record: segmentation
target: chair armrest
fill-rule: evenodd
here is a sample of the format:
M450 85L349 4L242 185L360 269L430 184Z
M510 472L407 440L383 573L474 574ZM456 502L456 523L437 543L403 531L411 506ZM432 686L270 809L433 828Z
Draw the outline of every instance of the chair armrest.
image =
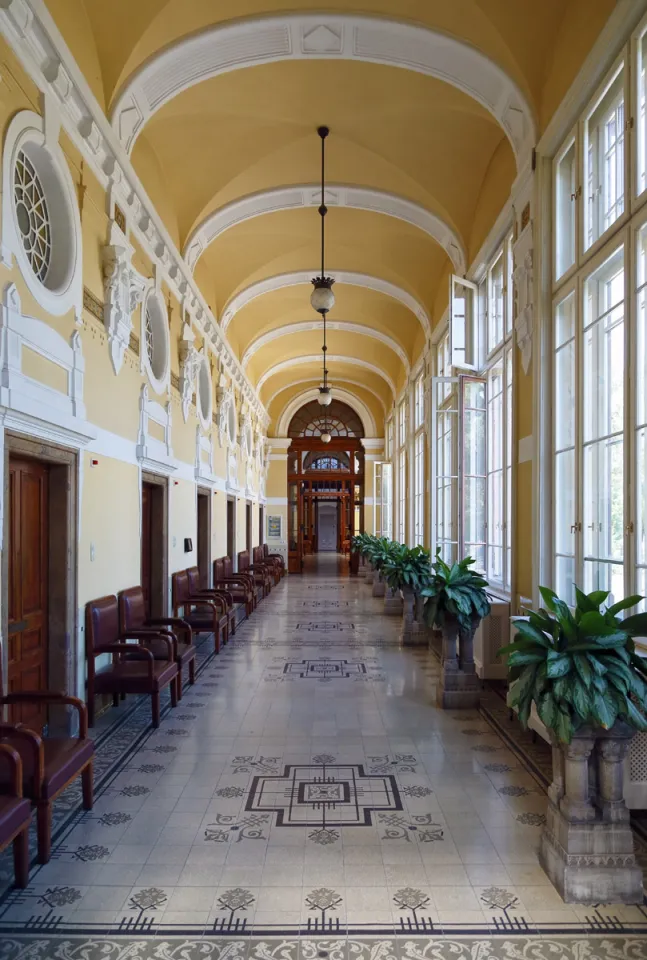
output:
M139 644L113 643L94 648L95 655L106 653L125 653L132 656L134 655L134 659L147 660L148 664L149 679L152 681L154 669L154 657L152 652Z
M79 717L79 735L82 739L87 737L87 708L85 703L78 698L54 691L24 691L8 694L0 698L0 703L10 704L35 702L68 705L73 707L77 710Z
M212 607L215 615L219 616L221 611L226 613L225 601L220 597L215 596L211 598L197 596L191 596L184 601L188 605L196 607L201 606Z
M153 639L161 640L167 646L167 660L174 661L177 655L177 639L174 633L169 630L138 628L135 630L129 630L122 634L121 639L136 639L144 643Z
M177 617L167 617L165 618L148 618L146 621L146 625L167 625L184 630L187 635L189 645L193 642L192 637L192 629L189 623L184 619Z
M12 789L13 795L17 798L22 798L22 761L19 753L8 744L0 744L0 762L6 761L11 768L12 780Z
M224 589L216 589L209 591L209 593L216 598L223 598L225 601L228 607L233 607L234 602L232 594L228 590Z
M44 776L44 753L43 742L41 736L23 725L16 725L0 723L0 738L20 739L27 745L27 749L31 752L33 759L33 765L36 772L38 791Z

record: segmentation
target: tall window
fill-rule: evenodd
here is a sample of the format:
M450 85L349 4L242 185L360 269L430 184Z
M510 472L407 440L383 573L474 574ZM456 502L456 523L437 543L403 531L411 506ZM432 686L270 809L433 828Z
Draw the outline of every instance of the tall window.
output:
M406 452L407 430L407 403L405 398L398 407L398 504L397 535L399 542L406 543L407 497L407 457Z
M645 55L646 22L637 30L635 83L632 90L625 90L629 49L598 91L568 141L573 144L573 217L583 216L583 235L571 243L569 226L556 209L552 346L552 466L551 529L552 585L570 604L575 602L574 583L586 590L610 590L614 602L629 594L647 592L647 346L646 341L647 207L638 208L627 230L625 212L631 209L629 194L630 183L637 195L644 194L646 185ZM564 279L558 251L570 244L574 269ZM630 289L636 298L633 311L626 301ZM637 119L633 130L624 119L633 115ZM593 245L603 235L607 243ZM625 176L628 160L632 177ZM635 242L635 259L629 248Z
M425 411L424 388L424 377L422 373L416 380L414 386L414 432L413 501L413 539L414 545L424 545L425 535L425 438L424 431Z

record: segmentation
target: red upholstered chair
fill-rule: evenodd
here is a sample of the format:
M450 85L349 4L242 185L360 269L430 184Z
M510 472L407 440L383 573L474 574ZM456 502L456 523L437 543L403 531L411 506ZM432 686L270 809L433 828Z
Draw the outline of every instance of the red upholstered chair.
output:
M272 578L269 572L264 568L251 564L249 552L245 550L238 553L238 568L240 572L252 574L256 586L261 588L263 597L267 596L271 590L271 586Z
M182 698L182 673L184 665L188 665L190 685L195 683L196 648L194 644L191 626L182 618L147 618L145 600L141 585L119 592L118 597L120 628L123 638L129 639L134 629L140 637L143 633L151 633L151 641L145 645L153 652L155 659L164 661L168 659L167 646L156 639L161 633L170 639L173 646L173 657L178 668L177 681L177 700Z
M0 699L1 705L13 705L27 702L57 705L70 705L77 711L79 722L79 736L43 737L24 725L0 724L0 742L8 745L20 754L22 765L22 793L37 807L38 853L40 863L48 863L51 850L52 805L55 800L79 774L82 778L83 808L90 811L93 805L93 772L94 742L88 738L87 706L77 698L54 692L22 692L6 695Z
M156 660L153 651L139 644L125 643L120 629L117 596L111 595L89 602L85 607L85 636L87 671L87 696L89 725L93 727L95 716L95 695L100 694L112 694L114 706L118 704L120 694L143 694L151 697L153 727L158 727L160 720L160 696L163 689L169 686L172 706L177 706L177 682L178 668L174 659L172 644L167 636L158 633L129 631L129 639L141 639L143 643L149 643L154 639L164 644L167 651L167 660ZM112 662L97 669L96 658L107 654L112 655Z
M280 554L270 553L267 543L262 545L263 553L266 562L273 561L278 564L280 571L280 575L281 577L285 576L287 572L284 557Z
M2 784L0 796L0 852L4 851L13 842L14 871L16 887L23 888L27 887L29 871L29 829L32 817L32 809L30 801L22 796L22 762L19 753L8 744L2 743L0 747L0 779Z
M213 580L214 588L225 590L230 593L235 603L244 605L247 618L252 613L254 606L254 598L253 585L244 575L240 577L233 575L228 578L225 574L225 560L228 558L221 558L213 562Z
M202 597L193 597L189 588L188 574L186 570L177 572L172 575L172 598L173 612L175 616L181 615L191 626L194 633L205 632L213 633L215 653L219 653L222 639L223 643L227 643L229 618L225 602L222 598L216 597L209 599Z
M225 575L225 579L229 579L234 577L247 583L248 587L252 594L255 608L263 597L263 592L262 588L257 588L253 575L239 570L235 574L233 571L233 560L228 556L222 557L223 563L223 567Z
M277 561L266 557L264 549L262 545L253 548L253 555L254 565L258 566L264 569L270 574L275 585L279 583L281 578L280 566Z
M230 592L224 589L210 588L205 588L201 586L201 580L199 568L195 566L186 570L188 579L189 591L192 597L203 597L207 599L220 598L225 602L225 608L228 619L228 627L229 635L232 636L236 633L236 608L233 596Z

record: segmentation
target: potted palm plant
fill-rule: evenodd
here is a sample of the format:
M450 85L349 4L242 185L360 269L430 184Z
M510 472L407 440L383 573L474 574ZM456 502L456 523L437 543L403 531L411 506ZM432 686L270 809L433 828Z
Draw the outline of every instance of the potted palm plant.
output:
M472 568L476 561L469 556L450 566L442 558L438 548L429 581L421 592L424 602L424 619L428 626L439 628L443 636L441 682L437 689L437 702L445 708L472 708L478 705L480 694L480 683L476 673L474 658L474 635L481 620L490 614L490 602L486 589L488 581Z
M388 538L382 537L375 537L369 545L368 556L370 562L375 572L372 595L375 597L382 597L385 595L386 585L384 580L383 571L384 566L390 555L392 543Z
M370 540L370 535L365 533L361 533L353 536L351 540L351 572L355 572L360 576L365 576L367 571L365 563L365 559Z
M410 548L402 544L395 544L385 562L383 569L385 581L391 590L401 592L403 599L403 626L400 640L405 645L421 643L424 638L424 623L416 617L416 596L420 594L427 582L430 574L430 556L428 551L421 547Z
M518 709L520 722L527 727L533 707L550 735L553 746L553 772L546 826L541 840L540 859L549 877L567 902L595 903L601 900L642 904L642 873L634 857L633 838L623 794L623 763L636 731L647 731L647 662L637 654L633 637L647 635L647 614L618 616L644 599L635 595L607 606L608 591L583 592L576 588L576 605L574 611L550 589L539 588L546 607L514 621L518 633L514 642L503 650L510 672L509 705Z

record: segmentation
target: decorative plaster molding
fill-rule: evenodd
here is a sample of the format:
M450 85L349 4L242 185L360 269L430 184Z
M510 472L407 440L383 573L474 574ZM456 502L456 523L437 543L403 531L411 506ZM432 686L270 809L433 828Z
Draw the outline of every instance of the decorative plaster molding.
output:
M535 126L532 110L515 82L492 60L463 40L417 24L379 17L326 13L298 14L249 18L232 23L222 24L184 38L150 58L125 84L117 95L112 115L112 124L122 143L130 151L146 123L154 113L173 98L196 84L233 70L285 60L344 59L395 66L437 78L456 87L485 107L503 128L518 160L533 147Z
M320 267L313 267L312 270L282 274L259 281L242 290L225 305L220 321L221 327L225 332L237 313L256 298L276 290L303 284L310 285L312 278L318 274ZM330 269L329 272L340 285L357 286L381 293L399 301L413 313L422 325L426 337L431 336L431 324L429 315L423 306L405 290L383 279L360 273Z
M266 427L269 418L256 392L247 379L200 290L135 172L128 156L61 35L52 16L43 0L0 0L0 32L7 42L38 89L42 92L47 109L50 130L56 131L56 120L62 126L93 172L101 186L108 191L111 204L117 202L126 215L130 230L159 271L167 285L223 367ZM76 311L80 320L83 300L83 287L80 281ZM77 220L76 190L71 186ZM50 313L62 312L49 308Z
M517 345L521 352L524 374L528 374L532 357L534 318L534 288L533 275L534 253L533 216L533 175L531 171L519 185L513 196L513 204L516 238L513 244L513 273L514 305L513 314Z
M337 320L333 321L328 320L326 325L328 332L333 331L358 334L380 341L396 353L405 368L407 377L410 370L409 359L403 347L392 337L367 325ZM250 360L262 347L273 341L293 334L308 332L321 331L322 321L306 321L282 326L272 330L252 341L245 351L241 360L242 365L245 370Z
M394 398L396 391L394 381L386 372L376 365L361 358L339 355L327 355L327 365L334 363L346 363L350 365L361 366L380 376L388 384ZM319 354L314 354L284 360L267 369L259 380L256 386L258 392L267 380L283 370L309 363L321 363L321 358ZM334 375L331 382L334 393Z
M189 325L185 322L179 348L180 374L180 389L183 418L187 423L191 404L196 387L196 380L203 358L195 346L195 335Z
M318 388L311 388L301 392L286 404L276 421L276 432L278 436L286 436L293 415L306 403L319 397ZM368 407L356 396L343 388L334 387L334 398L345 402L356 412L362 422L365 434L374 436L377 431L376 423Z
M0 313L0 419L4 425L69 447L84 448L96 435L96 429L86 421L83 398L84 384L84 361L80 334L78 330L73 333L69 343L54 329L43 321L23 315L20 296L14 283L9 283L4 290L2 307ZM66 380L65 392L53 388L23 373L23 352L24 348L38 355L64 372Z
M137 447L137 457L142 468L167 475L172 474L177 468L171 445L171 435L172 413L170 400L163 406L157 402L149 399L148 386L143 383L140 398L140 422ZM150 420L162 427L164 435L164 441L151 435L149 431Z
M222 447L228 442L230 446L235 447L236 441L236 424L235 397L232 385L218 388L216 392L218 407L217 423L220 447Z
M310 377L293 381L287 386L282 387L267 399L267 408L270 409L273 402L281 393L297 385L308 384L312 387L314 398L314 385L318 382L320 378L314 377ZM358 381L349 379L345 376L343 382L345 387L352 386L356 386L369 393L377 400L386 416L386 405L380 395L370 387ZM359 399L351 391L345 390L348 395L353 397L354 402ZM318 395L318 388L315 393Z
M198 260L208 246L229 229L253 218L281 211L313 207L318 207L321 202L321 188L314 184L306 184L270 190L249 195L236 200L215 211L204 219L189 236L183 250L184 257L190 269L194 270ZM378 213L404 221L416 227L434 239L444 249L451 261L456 272L463 274L466 268L466 257L463 243L457 232L442 219L414 202L390 193L358 186L341 184L329 184L325 190L325 202L328 207L335 206Z
M122 367L125 351L129 345L132 328L132 315L138 304L142 302L148 281L132 266L131 261L134 249L128 242L114 220L110 224L109 242L103 249L102 253L104 284L104 319L113 369L117 375Z

